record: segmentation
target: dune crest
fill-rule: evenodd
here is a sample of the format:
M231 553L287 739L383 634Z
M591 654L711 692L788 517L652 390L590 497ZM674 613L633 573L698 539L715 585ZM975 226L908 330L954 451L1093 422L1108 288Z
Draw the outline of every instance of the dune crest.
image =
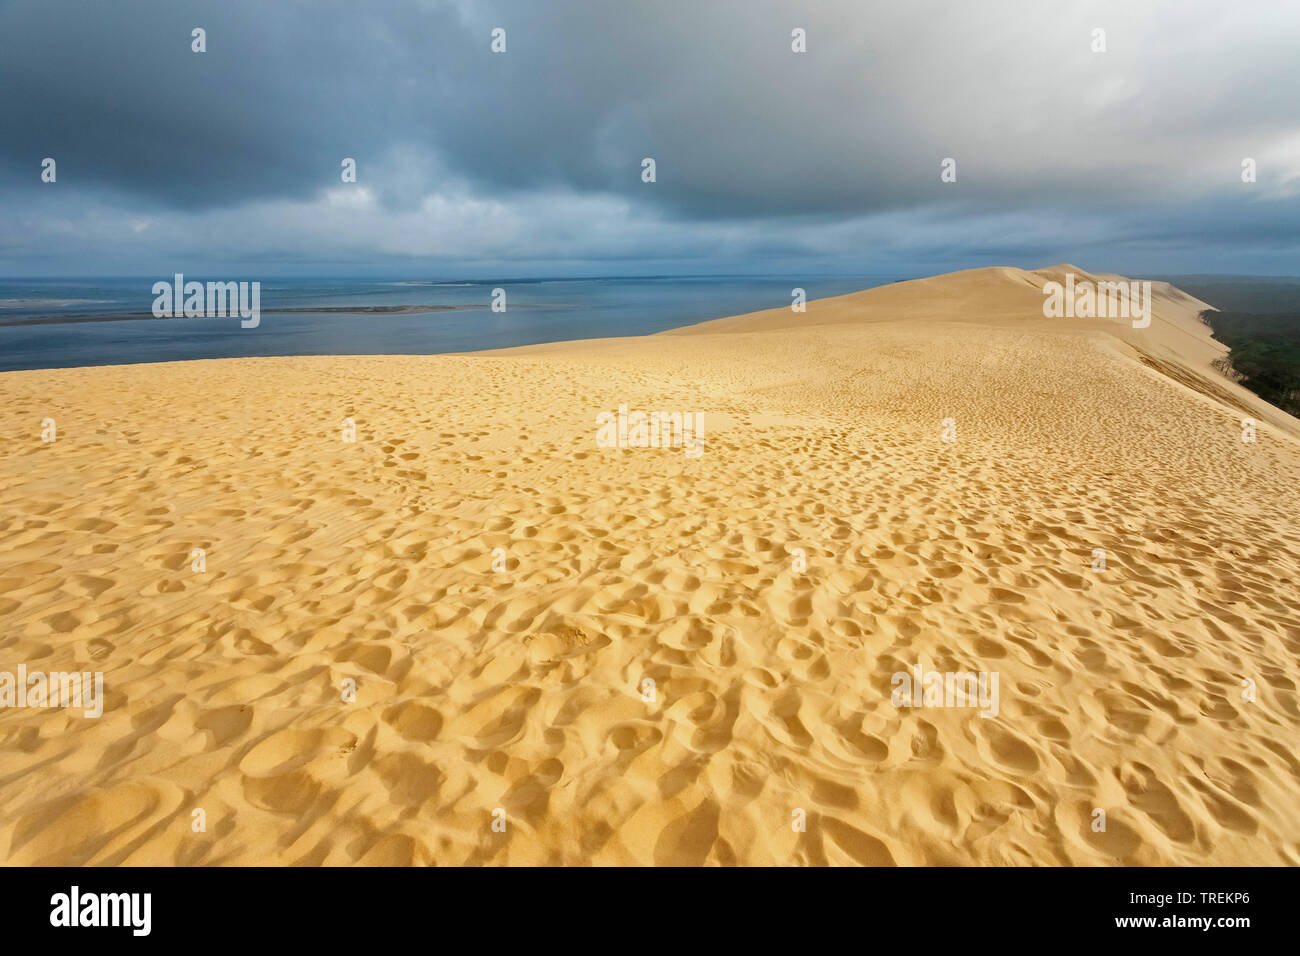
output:
M1213 368L1223 349L1196 318L1204 303L1155 283L1151 328L1043 317L1043 287L1072 266L982 269L919 280L641 338L562 343L477 355L245 359L1 374L0 667L104 672L104 716L31 708L0 709L0 860L10 864L492 863L769 864L1300 864L1300 706L1297 702L1300 422L1259 401ZM599 445L596 416L621 407L703 414L704 451ZM983 675L988 707L923 694L930 673ZM1256 443L1240 440L1246 413L1260 420ZM914 675L921 691L896 696L899 674ZM340 440L341 419L356 422L356 442ZM40 441L45 418L57 421L57 441Z
M980 268L891 284L843 296L810 301L803 315L786 308L721 319L667 332L660 335L707 334L725 331L761 332L820 325L914 322L956 322L1013 329L1104 334L1129 346L1122 354L1221 404L1265 420L1286 435L1300 440L1300 430L1295 419L1242 388L1215 363L1227 356L1229 349L1214 339L1211 328L1198 317L1213 308L1164 281L1151 281L1152 327L1135 330L1127 320L1066 318L1048 318L1043 315L1044 287L1050 282L1065 283L1067 274L1093 284L1135 281L1115 274L1093 274L1067 263L1032 271L1009 267Z

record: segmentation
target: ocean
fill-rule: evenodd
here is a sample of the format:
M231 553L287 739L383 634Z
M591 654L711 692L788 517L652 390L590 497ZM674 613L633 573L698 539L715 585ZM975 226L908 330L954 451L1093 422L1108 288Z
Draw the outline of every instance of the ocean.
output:
M154 283L173 276L141 278L0 280L0 371L256 356L377 354L427 354L481 350L564 340L648 334L715 318L790 305L792 288L804 288L808 299L839 295L896 281L899 276L566 278L497 280L299 279L261 280L261 320L256 328L242 328L239 318L123 318L131 314L151 314ZM422 313L273 312L277 309L329 309L426 305L455 309ZM494 288L505 289L507 310L495 313L490 307ZM223 281L237 277L185 275L186 281Z

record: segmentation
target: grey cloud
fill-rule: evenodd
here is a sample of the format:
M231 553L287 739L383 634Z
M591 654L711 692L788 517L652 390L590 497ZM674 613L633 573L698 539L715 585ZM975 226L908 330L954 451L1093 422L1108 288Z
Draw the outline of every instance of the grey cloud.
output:
M159 0L116 3L11 0L0 7L0 195L11 221L0 225L0 264L117 243L122 255L157 253L164 235L215 251L230 241L217 227L238 229L248 255L273 247L288 256L455 258L458 244L478 255L576 259L692 256L829 255L827 237L875 237L881 255L980 255L990 250L1034 252L1089 242L1090 229L1140 247L1192 236L1206 248L1231 241L1295 250L1294 204L1300 181L1300 70L1295 66L1300 10L1262 1L1051 4L1027 1L864 4L851 0L665 0L643 3L286 0L180 4ZM368 202L342 212L332 204L342 157L356 157ZM980 233L1016 214L1035 241ZM1237 170L1244 155L1261 159L1260 181L1244 196ZM59 161L57 195L37 178L46 155ZM957 159L958 184L939 183L939 161ZM790 29L807 29L809 53L790 53ZM489 52L489 31L507 29L509 53ZM208 53L190 53L190 29L207 29ZM641 157L657 159L658 183L640 182ZM1079 234L1053 237L1034 225L1050 219ZM1088 49L1093 27L1107 30L1107 53ZM439 224L412 218L432 197ZM575 219L564 212L565 202L603 218Z

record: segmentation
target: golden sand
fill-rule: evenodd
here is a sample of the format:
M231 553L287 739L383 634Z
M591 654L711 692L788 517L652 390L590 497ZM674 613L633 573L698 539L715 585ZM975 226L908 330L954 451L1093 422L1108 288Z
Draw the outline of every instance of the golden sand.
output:
M500 863L627 864L1299 864L1300 423L1239 388L1211 364L1225 353L1195 316L1203 304L1157 283L1154 323L1042 318L1043 285L1068 266L1037 272L986 268L660 334L463 356L266 358L0 374L0 670L103 671L107 701L100 720L66 709L0 709L0 861L10 864ZM703 413L705 451L598 447L596 415L619 407ZM891 676L920 664L928 671L997 673L1001 693L996 717L969 707L895 707ZM1258 420L1258 441L1242 442L1242 418ZM341 440L343 418L356 420L356 443ZM56 421L57 441L40 441L44 418Z

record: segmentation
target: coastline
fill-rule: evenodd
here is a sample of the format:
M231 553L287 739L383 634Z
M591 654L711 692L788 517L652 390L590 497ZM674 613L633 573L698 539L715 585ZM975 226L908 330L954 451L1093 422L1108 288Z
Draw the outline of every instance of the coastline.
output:
M268 307L259 309L260 314L283 314L306 313L333 314L420 314L447 311L462 311L486 308L478 305L394 305L390 306ZM13 326L72 324L78 323L146 320L151 321L175 321L198 317L158 317L149 312L130 312L126 313L91 313L53 314L42 316L7 317L0 313L0 327Z

